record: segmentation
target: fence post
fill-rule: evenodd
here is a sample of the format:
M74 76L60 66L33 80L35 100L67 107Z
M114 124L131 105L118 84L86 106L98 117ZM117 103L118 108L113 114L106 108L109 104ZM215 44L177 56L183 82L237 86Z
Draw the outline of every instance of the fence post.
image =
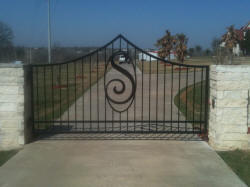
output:
M210 102L209 125L209 142L211 146L217 150L248 149L247 126L247 121L248 95L248 91L250 87L250 65L211 65L210 68Z

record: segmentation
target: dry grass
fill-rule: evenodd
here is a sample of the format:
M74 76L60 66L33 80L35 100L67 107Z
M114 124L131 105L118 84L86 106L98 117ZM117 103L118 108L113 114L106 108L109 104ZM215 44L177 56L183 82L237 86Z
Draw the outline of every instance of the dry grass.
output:
M193 68L189 68L179 65L173 65L168 63L162 62L152 61L151 63L146 61L139 61L137 64L137 65L142 72L146 74L157 74L157 73L161 74L174 72L172 73L186 73L188 68L189 73L190 72L191 72L195 69ZM196 68L196 71L200 71L202 69L200 68Z

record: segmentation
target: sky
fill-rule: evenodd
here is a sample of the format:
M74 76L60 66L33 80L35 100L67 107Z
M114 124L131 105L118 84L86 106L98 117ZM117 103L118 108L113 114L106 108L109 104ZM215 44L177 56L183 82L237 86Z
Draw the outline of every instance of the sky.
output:
M142 48L153 48L157 39L164 35L166 29L170 30L172 34L183 33L189 38L188 46L192 47L196 45L200 45L204 48L210 48L213 37L219 37L226 31L226 27L234 24L237 29L250 21L250 0L166 0L51 0L51 6L52 44L63 46L101 46L108 42L116 36L121 33L131 41ZM48 41L47 38L47 6L48 0L0 0L0 21L7 23L13 29L14 35L14 44L32 47L46 46Z

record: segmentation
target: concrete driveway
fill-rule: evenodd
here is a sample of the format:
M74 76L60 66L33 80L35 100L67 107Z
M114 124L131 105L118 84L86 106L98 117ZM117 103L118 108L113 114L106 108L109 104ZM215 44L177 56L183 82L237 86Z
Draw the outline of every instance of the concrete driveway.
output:
M211 187L215 187L219 186L224 187L236 187L245 186L243 182L236 176L216 153L208 146L206 142L198 141L144 140L64 140L40 140L25 146L22 150L4 165L0 169L0 187L87 187L177 187L187 186L194 187Z
M72 123L66 123L66 128L70 127L68 131L77 131L81 132L84 128L85 131L141 131L142 129L145 131L158 131L193 131L192 124L183 122L178 123L158 123L157 125L153 123L127 123L126 121L185 121L185 117L174 104L174 98L179 91L179 85L181 89L187 86L203 80L205 76L201 77L201 71L196 71L196 78L194 81L194 72L189 72L187 76L186 72L170 74L172 73L162 74L142 74L138 67L136 71L137 79L136 77L137 86L134 101L127 111L120 113L113 110L110 106L105 95L104 78L101 79L88 90L73 104L62 115L54 125L60 127L60 119L63 121L73 121ZM124 76L119 72L112 68L106 75L106 82L116 79L124 81L126 88L123 94L115 94L113 90L114 85L121 89L121 84L117 83L113 85L109 87L108 93L112 99L119 101L123 100L130 95L132 88L129 79ZM119 122L105 123L87 123L89 122L81 123L75 123L74 121L117 121ZM119 109L126 109L130 103L129 101L125 104L113 105L114 108ZM133 71L132 67L127 64L123 64L122 67L132 74ZM119 120L125 121L120 123Z

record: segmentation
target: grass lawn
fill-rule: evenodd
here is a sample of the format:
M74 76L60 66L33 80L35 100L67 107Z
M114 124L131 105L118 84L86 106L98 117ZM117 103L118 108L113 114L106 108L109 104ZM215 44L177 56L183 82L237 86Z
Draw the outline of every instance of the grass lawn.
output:
M237 150L233 151L229 151L221 152L217 152L221 157L240 178L249 186L250 186L250 151L246 151Z
M12 150L8 151L0 151L0 167L13 156L19 151L17 150Z
M187 120L196 121L204 121L205 119L205 88L206 84L205 81L201 81L203 82L196 83L195 85L191 85L186 88L181 89L179 93L175 96L174 101L175 104L186 118ZM200 124L196 124L198 129L203 128L204 123L200 128ZM196 128L196 126L193 127Z
M59 118L78 98L82 96L85 91L87 90L101 78L104 76L105 70L105 62L93 63L82 63L80 61L72 63L60 65L41 67L34 67L33 72L33 77L34 85L33 83L34 93L34 114L35 120L43 121L55 120ZM50 124L47 123L43 124L40 123L35 126L38 130L39 129L49 128ZM110 64L107 68L108 72L111 68Z
M199 120L200 118L200 114L201 114L202 119L204 119L204 110L205 104L204 106L205 98L205 92L203 91L201 94L201 90L206 90L205 89L205 83L195 83L195 90L193 85L188 86L190 87L184 88L175 96L174 101L175 104L186 117L187 115L187 119L191 120L196 119L194 120ZM222 158L232 169L249 187L250 185L250 151L243 151L237 150L235 151L216 152L222 157ZM202 113L200 113L201 107L201 103L203 103L202 106ZM188 98L187 107L186 104L186 98ZM194 95L194 89L195 91L195 98ZM195 103L192 102L195 101Z

